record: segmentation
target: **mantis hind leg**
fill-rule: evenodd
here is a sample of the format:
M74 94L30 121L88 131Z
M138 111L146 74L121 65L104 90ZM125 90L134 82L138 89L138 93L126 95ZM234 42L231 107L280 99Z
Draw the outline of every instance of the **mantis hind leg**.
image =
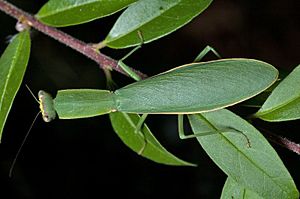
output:
M245 133L239 130L229 126L227 127L218 128L216 127L212 124L204 117L200 114L197 114L197 115L202 121L206 123L208 127L212 129L211 131L196 132L193 134L186 135L184 131L183 120L184 115L178 115L178 130L180 139L186 139L193 138L197 137L210 135L215 134L221 134L225 133L232 132L238 133L245 137L247 143L247 147L250 148L251 146L250 140L249 139Z
M221 57L217 51L215 49L208 45L208 46L205 47L198 55L195 59L194 62L198 62L201 61L204 56L210 52L211 52L215 55L220 59Z
M186 135L184 131L184 124L183 126L184 115L178 115L178 130L180 139L187 139L194 138L202 136L210 135L215 134L219 133L215 130L202 132Z

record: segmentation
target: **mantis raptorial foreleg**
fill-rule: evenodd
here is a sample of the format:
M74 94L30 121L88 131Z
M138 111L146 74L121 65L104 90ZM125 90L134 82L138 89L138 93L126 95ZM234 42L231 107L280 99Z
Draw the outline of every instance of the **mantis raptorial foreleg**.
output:
M183 118L184 115L180 114L179 116L178 114L178 127L179 135L180 139L186 139L193 138L197 137L210 135L215 134L222 134L231 132L238 133L244 136L246 140L247 144L247 145L250 149L251 145L250 141L246 134L243 133L243 132L236 129L232 127L224 127L218 128L207 120L203 115L199 113L195 115L206 124L211 130L212 131L197 132L193 134L187 135L184 133Z
M126 55L123 58L118 61L118 65L131 77L135 80L138 81L142 80L140 79L142 78L138 75L123 62L123 60L124 60L132 54L141 47L144 42L144 41L141 31L138 30L137 32L139 37L141 41L140 45L137 46L133 49Z

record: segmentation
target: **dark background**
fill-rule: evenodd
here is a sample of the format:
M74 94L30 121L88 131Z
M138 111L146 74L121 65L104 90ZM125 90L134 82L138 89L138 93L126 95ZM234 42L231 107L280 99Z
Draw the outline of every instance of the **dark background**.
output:
M8 179L8 172L13 159L35 115L39 110L38 105L26 89L25 82L36 94L41 88L55 95L57 90L68 88L94 88L105 89L105 76L95 63L76 52L40 33L33 31L31 58L21 87L16 97L5 127L0 148L0 198L98 198L107 194L111 197L118 196L136 198L152 198L160 196L194 198L219 198L226 176L210 159L195 140L178 140L176 116L152 116L146 121L154 134L168 150L183 159L198 164L197 168L167 166L157 164L139 156L126 147L113 131L107 115L88 119L68 120L56 120L50 123L44 123L41 118L37 120L17 162L12 179ZM231 0L216 0L206 11L184 27L168 36L144 46L125 61L127 64L144 72L150 76L182 64L190 63L199 52L207 45L211 45L224 57L238 57L253 58L265 61L284 71L289 71L299 64L299 7L299 1L295 0L280 1L266 0L239 1ZM82 25L64 28L62 30L86 42L98 42L105 37L119 14ZM287 137L295 142L299 142L299 122L269 123L255 120L255 126L267 128L274 133ZM274 144L276 150L293 177L298 187L300 183L300 165L299 156ZM0 12L0 51L5 50L7 38L16 33L14 28L15 20ZM21 0L9 1L30 13L35 13L47 1ZM116 59L121 58L128 50L103 49L104 53ZM132 82L132 80L114 72L113 77L119 87ZM237 105L238 114L255 112L255 109L240 110ZM214 55L208 55L205 60L215 59Z

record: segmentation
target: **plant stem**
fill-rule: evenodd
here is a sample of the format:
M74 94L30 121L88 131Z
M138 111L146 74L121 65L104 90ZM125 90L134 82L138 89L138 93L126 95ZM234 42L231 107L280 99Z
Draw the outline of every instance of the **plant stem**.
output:
M300 145L289 140L289 139L279 136L272 134L274 135L269 135L269 137L270 141L271 141L277 144L294 152L298 154L299 156L300 154Z
M296 143L291 141L288 139L275 134L265 129L260 129L266 134L266 138L272 142L285 148L289 149L289 150L294 152L300 155L300 145Z
M40 22L40 21L30 14L5 1L0 0L0 10L4 12L12 17L16 19L20 22L30 26L43 33L49 36L81 53L87 57L93 60L99 64L100 68L105 69L112 69L123 74L128 76L128 74L118 65L118 61L111 58L101 53L92 46L65 33L53 27L48 26ZM147 77L146 75L138 71L131 69L135 72L143 79Z

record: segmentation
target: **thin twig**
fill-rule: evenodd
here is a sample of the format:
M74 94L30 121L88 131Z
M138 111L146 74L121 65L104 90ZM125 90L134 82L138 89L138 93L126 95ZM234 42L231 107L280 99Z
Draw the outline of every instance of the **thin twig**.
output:
M93 46L88 44L69 35L53 27L48 26L40 22L40 21L30 14L5 1L0 0L0 10L4 12L14 18L18 20L19 22L24 23L45 34L49 36L81 53L87 57L93 60L99 64L100 68L105 69L112 69L123 74L129 76L123 69L118 66L118 61L111 58L103 54L96 50ZM143 79L147 77L146 75L133 69L131 69L135 72Z
M289 149L289 150L294 152L300 155L300 145L296 143L291 141L288 139L272 133L269 131L265 129L260 129L263 131L264 131L267 137L266 138L272 142L285 148Z

